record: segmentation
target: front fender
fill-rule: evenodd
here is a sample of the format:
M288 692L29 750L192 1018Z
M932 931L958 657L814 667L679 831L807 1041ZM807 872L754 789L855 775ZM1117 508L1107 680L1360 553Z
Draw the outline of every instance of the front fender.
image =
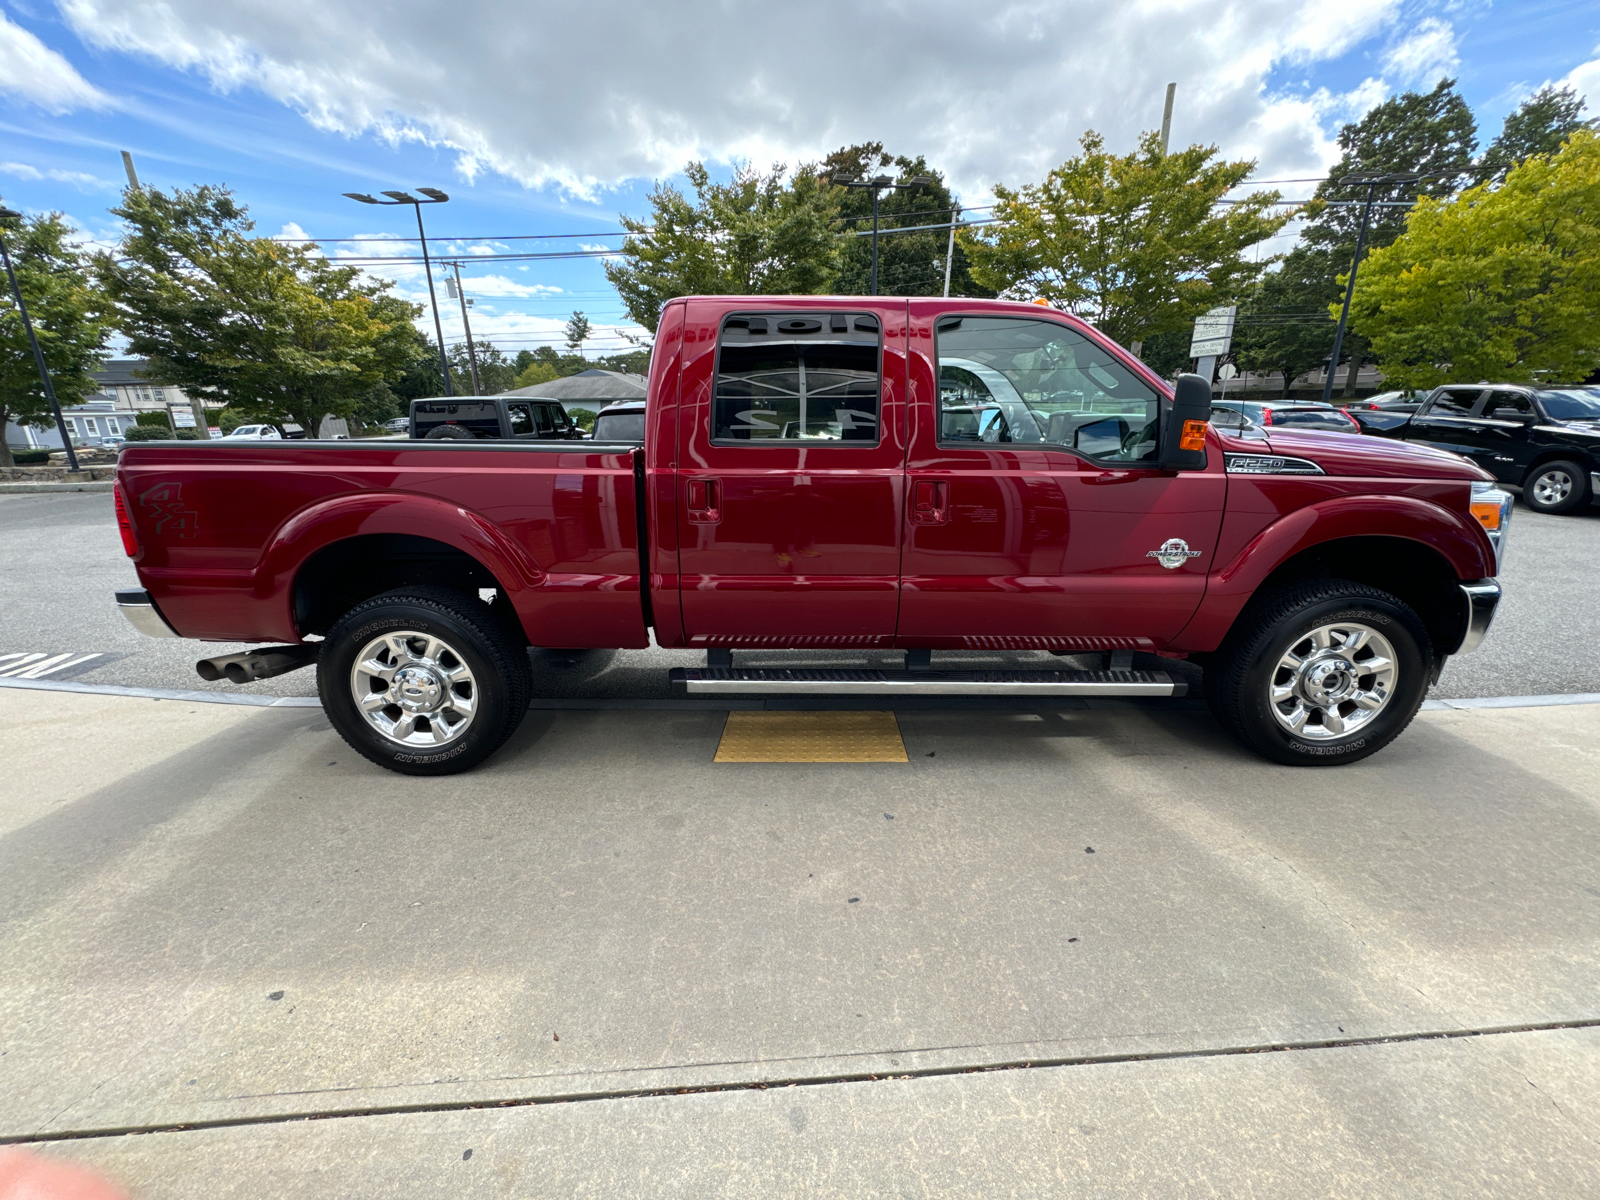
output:
M257 600L276 603L289 620L294 577L312 554L334 543L357 535L402 534L426 538L448 545L478 560L504 589L508 600L520 611L524 593L545 583L545 571L495 524L474 511L442 499L409 493L376 491L337 496L302 509L287 518L269 538L254 574L253 585Z
M1203 602L1190 622L1171 645L1175 649L1199 652L1215 649L1248 601L1270 574L1292 557L1315 546L1347 538L1385 537L1410 541L1433 550L1446 560L1460 580L1483 579L1495 574L1494 553L1486 535L1474 520L1418 497L1361 495L1333 498L1314 503L1284 515L1260 531L1231 560L1211 572Z

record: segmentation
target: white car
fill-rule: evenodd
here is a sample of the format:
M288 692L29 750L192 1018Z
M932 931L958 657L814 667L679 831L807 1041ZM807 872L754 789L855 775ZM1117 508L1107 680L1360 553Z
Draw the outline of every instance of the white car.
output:
M224 436L223 440L248 439L281 439L281 434L275 426L266 424L240 425Z

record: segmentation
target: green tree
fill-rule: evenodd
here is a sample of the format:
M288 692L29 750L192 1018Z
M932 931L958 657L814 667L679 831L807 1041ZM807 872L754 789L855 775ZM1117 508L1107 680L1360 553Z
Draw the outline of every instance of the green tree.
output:
M1263 375L1277 372L1283 374L1283 394L1288 394L1296 379L1319 366L1330 353L1334 327L1328 316L1329 304L1335 301L1338 284L1326 250L1302 246L1289 253L1278 269L1264 276L1257 290L1242 304L1235 328L1233 355L1240 369Z
M998 224L960 233L977 281L1006 295L1046 299L1087 319L1117 341L1132 344L1185 326L1209 307L1231 301L1249 289L1262 268L1244 252L1276 233L1293 215L1273 211L1279 192L1257 192L1234 205L1218 206L1217 201L1247 178L1255 163L1215 161L1217 148L1196 145L1166 155L1156 133L1143 135L1137 152L1121 157L1106 152L1102 138L1091 130L1080 139L1084 154L1051 171L1042 183L1014 189L996 185Z
M714 183L702 163L692 162L684 169L695 195L692 200L675 188L659 182L649 195L653 215L648 221L620 216L629 234L622 248L623 259L606 263L604 272L621 297L629 317L654 333L663 306L674 297L693 294L816 294L830 289L836 274L839 251L831 222L836 213L838 189L823 186L814 167L802 167L786 183L786 168L779 164L763 175L747 165L739 165L729 183Z
M296 422L313 435L324 416L354 416L378 386L398 383L415 360L419 345L413 323L421 308L388 294L390 283L364 279L356 268L337 265L305 247L248 235L254 225L227 189L204 186L167 194L151 188L127 189L121 206L111 211L129 225L115 255L101 255L96 269L132 353L148 358L151 378L224 401L267 422Z
M1485 152L1481 165L1496 179L1502 179L1508 170L1535 155L1554 155L1578 130L1595 128L1597 120L1584 121L1579 117L1585 106L1585 100L1569 87L1546 86L1523 102L1516 111L1505 117L1502 130Z
M513 361L491 342L475 339L474 346L478 367L478 380L481 385L483 395L495 395L515 387L517 374ZM448 352L453 386L458 395L474 394L471 361L465 341L450 345Z
M599 356L592 360L592 365L603 369L646 376L648 375L652 351L648 348L641 348L609 355Z
M934 226L948 221L960 211L941 174L929 168L923 157L890 156L880 141L840 148L817 166L819 175L832 179L843 176L865 179L884 174L902 180L930 174L935 182L913 189L881 192L879 203L880 230ZM888 234L879 238L879 292L886 295L935 296L942 294L949 229L937 228L925 232ZM843 294L865 294L870 290L872 193L864 189L835 188L839 215L834 227L840 232L840 258L834 290ZM972 279L968 254L958 241L951 263L950 292L956 296L988 297L995 294Z
M1389 247L1373 253L1359 274L1352 307L1352 324L1370 339L1387 380L1402 387L1425 388L1444 382L1490 379L1512 382L1580 380L1600 364L1600 136L1582 129L1552 158L1535 155L1508 171L1500 187L1483 184L1446 203L1425 198L1413 211L1406 232Z
M558 367L551 363L534 359L527 368L517 374L512 385L519 389L550 382L563 377Z
M582 346L589 336L591 331L590 323L582 311L574 311L571 317L565 325L564 336L565 343L573 353L581 353Z
M69 241L71 231L58 212L33 217L11 218L0 222L25 303L61 406L76 404L100 388L91 375L104 361L104 347L112 326L102 297L93 285L87 257ZM0 436L0 467L14 464L4 436L9 423L45 427L54 421L9 283L0 275Z

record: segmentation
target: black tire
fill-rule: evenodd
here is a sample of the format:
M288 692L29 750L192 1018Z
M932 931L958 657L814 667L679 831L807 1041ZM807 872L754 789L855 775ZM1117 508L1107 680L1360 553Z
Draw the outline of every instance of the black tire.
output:
M1251 602L1205 669L1203 684L1208 706L1221 724L1243 744L1275 762L1291 765L1332 766L1358 761L1385 747L1411 723L1426 694L1433 652L1425 626L1414 610L1397 598L1374 588L1344 580L1320 580L1294 584ZM1363 723L1346 733L1333 733L1325 711L1314 708L1297 735L1276 714L1272 691L1276 684L1294 691L1303 677L1280 665L1288 653L1306 644L1314 632L1349 622L1366 629L1391 646L1393 659L1373 653L1370 646L1355 653L1368 655L1368 662L1392 661L1393 666L1380 708L1367 716L1354 699L1330 706L1341 726L1358 719ZM1325 668L1333 680L1349 679L1359 695L1369 698L1378 688L1379 675L1362 672L1363 660L1313 648L1302 660ZM1307 707L1296 695L1281 702L1295 712ZM1354 671L1338 670L1339 661L1350 662Z
M1589 473L1578 463L1566 460L1558 460L1541 464L1530 471L1523 484L1523 498L1528 507L1536 511L1551 514L1566 514L1587 506L1592 499Z
M513 734L526 713L532 686L526 650L486 604L448 588L414 586L394 590L362 602L343 616L328 633L318 664L318 686L324 709L334 727L352 748L373 762L397 772L415 775L446 775L466 771L486 759ZM449 652L435 657L445 664L457 662L466 666L465 684L450 684L471 702L471 713L458 733L437 750L427 745L407 745L382 734L357 703L354 677L357 657L377 639L399 631L425 635L411 646L424 646L426 637L435 639ZM410 736L425 738L435 719L450 729L453 710L432 718L421 712L422 730L414 730ZM396 705L384 711L403 718L406 714Z
M428 432L423 440L475 440L476 436L471 430L463 426L448 424L442 424L435 427Z

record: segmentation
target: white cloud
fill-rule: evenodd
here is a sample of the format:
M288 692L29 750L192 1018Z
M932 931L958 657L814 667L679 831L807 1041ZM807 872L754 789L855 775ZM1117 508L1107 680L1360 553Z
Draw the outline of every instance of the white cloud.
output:
M1411 34L1388 49L1384 56L1385 69L1403 83L1430 87L1440 79L1454 75L1459 65L1454 29L1449 23L1437 18L1427 18L1420 22Z
M102 108L108 104L108 98L85 80L63 56L43 44L35 35L12 22L4 13L0 13L0 92L9 92L50 112L61 113L80 108Z
M1593 116L1600 107L1600 46L1596 46L1594 52L1596 57L1572 70L1565 78L1559 81L1560 85L1570 86L1588 101L1588 112L1584 115Z
M532 186L553 184L591 198L624 179L670 175L690 159L806 162L849 142L884 140L893 151L927 154L971 199L994 182L1033 179L1072 153L1084 128L1097 128L1118 148L1159 123L1165 83L1178 81L1175 140L1216 142L1229 154L1256 155L1272 174L1308 174L1329 162L1323 131L1304 122L1306 100L1272 96L1266 84L1274 67L1335 57L1393 24L1401 0L1142 0L1123 6L1092 0L1002 0L978 7L964 0L885 0L803 5L727 5L724 0L620 0L604 9L605 37L596 42L594 8L541 5L536 16L513 0L477 0L442 15L430 0L390 0L376 24L368 7L303 0L221 5L212 0L63 0L61 9L84 41L199 73L222 89L254 88L299 110L320 129L451 147L465 179L492 169Z
M117 186L114 182L87 173L57 169L39 169L29 164L17 162L0 162L0 173L32 181L47 179L70 184L82 191L95 191L116 190Z

